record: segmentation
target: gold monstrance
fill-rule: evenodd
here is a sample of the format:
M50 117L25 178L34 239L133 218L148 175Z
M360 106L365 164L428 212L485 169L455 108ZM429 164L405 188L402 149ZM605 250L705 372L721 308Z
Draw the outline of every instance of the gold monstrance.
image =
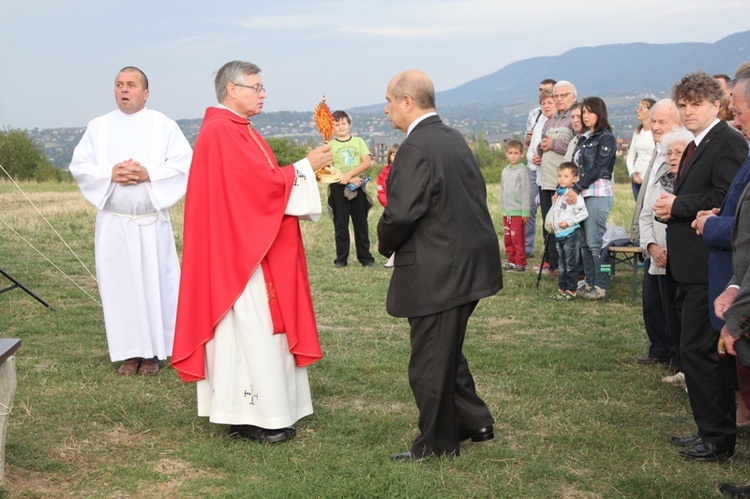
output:
M326 99L324 95L322 100L315 108L313 114L314 120L318 129L324 140L325 145L333 138L333 131L334 119L329 107L325 102ZM316 174L316 179L320 182L325 184L336 183L341 179L342 175L340 171L331 165L329 165L320 169Z

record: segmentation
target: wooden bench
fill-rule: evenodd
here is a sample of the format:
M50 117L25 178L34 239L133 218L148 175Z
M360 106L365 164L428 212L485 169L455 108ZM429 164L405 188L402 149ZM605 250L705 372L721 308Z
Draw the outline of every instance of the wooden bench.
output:
M629 267L632 271L632 278L631 301L637 300L638 281L638 269L641 264L641 259L642 251L640 247L636 246L610 246L609 251L611 262L611 273L610 278L615 276L617 264L623 264ZM605 301L609 301L611 283L610 279L610 285L607 286Z
M17 385L16 371L14 354L21 346L21 339L14 339L0 338L0 482L4 481L5 450L6 432L9 417L13 403Z

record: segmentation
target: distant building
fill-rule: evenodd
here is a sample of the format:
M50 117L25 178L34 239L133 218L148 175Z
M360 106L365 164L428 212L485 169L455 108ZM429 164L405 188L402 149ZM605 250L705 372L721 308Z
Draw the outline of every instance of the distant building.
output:
M374 143L371 147L371 151L373 163L379 165L387 165L388 160L387 155L390 144L380 143Z

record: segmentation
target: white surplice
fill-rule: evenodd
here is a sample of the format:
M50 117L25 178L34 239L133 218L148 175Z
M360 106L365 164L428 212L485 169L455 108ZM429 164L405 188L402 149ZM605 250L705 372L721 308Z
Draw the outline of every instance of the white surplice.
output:
M213 338L206 343L206 379L197 382L198 416L208 417L212 423L239 425L253 425L268 429L285 428L313 412L307 369L297 367L285 334L274 334L262 266L258 266L235 305L221 320L215 329ZM294 164L297 176L285 213L306 220L317 221L322 213L322 207L319 190L310 163L305 159Z
M76 148L69 168L86 199L98 208L95 232L95 257L97 277L103 309L110 358L113 362L135 357L166 359L172 353L180 272L172 228L167 210L185 194L192 149L176 123L157 111L146 109L133 114L126 114L116 110L91 121ZM130 186L122 186L111 181L113 165L129 159L137 161L148 170L150 181Z

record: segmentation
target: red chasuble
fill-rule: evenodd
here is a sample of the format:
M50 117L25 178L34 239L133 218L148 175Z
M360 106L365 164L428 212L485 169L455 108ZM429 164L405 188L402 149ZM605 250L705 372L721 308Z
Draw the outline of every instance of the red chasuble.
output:
M245 119L228 110L213 107L207 109L194 149L185 203L183 258L172 364L184 382L197 381L205 378L205 343L213 337L214 329L243 292L253 272L262 264L275 333L284 332L297 366L304 367L322 358L313 308L301 231L296 217L283 215L296 177L294 166L279 167L269 146Z

